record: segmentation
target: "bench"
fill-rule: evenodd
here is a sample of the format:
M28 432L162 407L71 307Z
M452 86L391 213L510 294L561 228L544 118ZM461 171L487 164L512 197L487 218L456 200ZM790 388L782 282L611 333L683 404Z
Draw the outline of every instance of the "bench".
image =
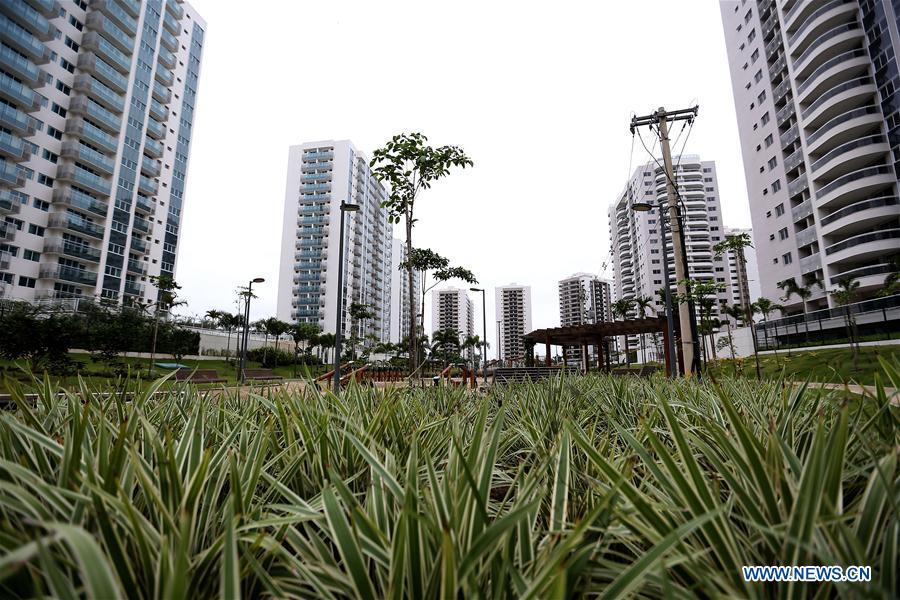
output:
M245 380L263 381L282 380L282 376L275 375L271 369L244 369L244 376Z
M175 371L174 381L188 381L192 383L222 383L228 381L224 378L219 376L216 370L206 370L200 369L196 370L184 369L179 369Z

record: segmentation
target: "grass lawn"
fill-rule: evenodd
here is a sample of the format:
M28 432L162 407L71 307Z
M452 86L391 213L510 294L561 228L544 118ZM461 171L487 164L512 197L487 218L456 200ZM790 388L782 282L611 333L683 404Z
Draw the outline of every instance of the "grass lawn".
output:
M869 346L859 348L859 354L855 365L852 350L848 348L793 351L779 351L777 355L771 354L759 355L761 371L764 378L776 377L783 371L787 379L834 383L853 382L866 385L874 384L876 372L880 371L879 356L888 359L900 355L900 345L891 346ZM755 367L753 355L736 361L730 359L720 360L714 373L732 375L742 367L744 377L755 378Z
M70 353L70 358L76 363L79 374L92 386L104 386L115 381L114 369L102 362L92 360L90 354ZM198 360L182 359L179 363L193 369L215 370L219 376L227 380L226 385L236 384L238 376L238 360L230 363L224 359L210 360ZM151 378L148 374L149 358L127 357L118 359L120 363L129 367L133 375L138 375L147 381L168 374L169 370L156 367ZM30 376L18 368L17 365L27 365L27 361L18 361L0 360L0 368L3 376L0 380L0 392L7 391L6 378L10 377L21 382L30 382ZM52 382L68 387L77 385L77 375L60 377L51 375ZM287 379L295 377L293 366L280 366L273 369L274 373ZM314 375L323 374L329 368L324 366L310 366L310 372ZM170 358L161 358L154 361L158 363L177 362ZM247 368L261 368L260 363L250 361ZM302 366L298 365L296 377L302 377ZM223 384L213 384L218 386Z

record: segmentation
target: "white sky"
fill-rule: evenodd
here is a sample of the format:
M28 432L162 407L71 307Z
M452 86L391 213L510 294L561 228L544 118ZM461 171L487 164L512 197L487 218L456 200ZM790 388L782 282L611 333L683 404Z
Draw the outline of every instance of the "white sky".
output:
M748 228L750 220L718 1L713 0L499 1L256 1L190 0L207 23L176 277L191 314L201 315L210 308L234 309L235 288L256 276L266 277L250 310L253 319L274 315L288 145L320 139L348 139L368 154L398 132L421 131L436 145L457 144L474 160L474 168L456 172L421 195L413 245L430 248L471 269L488 290L488 339L494 348L494 286L514 282L531 285L535 328L558 325L557 281L577 271L599 272L609 253L607 208L626 183L632 139L628 127L632 113L648 114L661 105L673 110L698 102L701 110L685 152L716 160L725 224ZM633 167L649 159L639 142L635 143ZM475 294L477 333L481 334L481 300Z

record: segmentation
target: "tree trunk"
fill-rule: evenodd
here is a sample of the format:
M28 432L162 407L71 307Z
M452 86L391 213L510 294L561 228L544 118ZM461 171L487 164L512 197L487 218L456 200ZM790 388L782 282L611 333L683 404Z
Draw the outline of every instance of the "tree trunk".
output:
M231 329L227 329L227 333L226 354L225 352L226 362L230 357L230 345Z
M412 218L411 211L406 214L406 234L408 287L410 300L410 328L409 333L410 341L409 364L410 377L416 371L418 362L417 349L416 312L413 300L414 296L414 272L412 262L412 243L411 239L412 229Z

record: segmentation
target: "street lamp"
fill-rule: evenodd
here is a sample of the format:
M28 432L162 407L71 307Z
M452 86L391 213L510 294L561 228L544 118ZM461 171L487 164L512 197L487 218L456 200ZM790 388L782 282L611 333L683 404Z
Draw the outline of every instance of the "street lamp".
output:
M240 382L242 385L245 381L245 370L249 328L249 314L250 302L252 295L252 287L253 283L263 283L266 279L258 277L251 280L248 285L245 304L244 325L244 329L242 337L242 349L239 370Z
M361 207L357 204L350 204L342 201L340 205L339 246L337 276L336 329L335 334L334 369L334 375L333 390L336 395L340 392L340 383L341 377L340 366L342 341L343 281L344 260L343 256L344 250L344 230L345 212L357 212Z
M486 331L486 290L481 288L471 287L470 291L482 293L483 317L483 325L482 356L483 377L486 379L487 336Z
M674 353L674 336L673 313L669 278L668 263L665 242L667 233L666 228L667 223L671 218L669 211L670 205L664 201L654 204L639 201L632 203L632 209L637 212L648 212L656 206L659 210L663 251L663 265L666 300L667 324L670 333L669 338L670 353L672 357L671 364L676 365L677 357ZM680 261L687 278L689 270L684 241L684 227L685 211L682 199L677 198L677 202L674 206L675 213L679 223L679 235L681 239L681 253L677 244L672 243L674 261ZM696 350L697 340L696 319L693 302L690 298L690 284L686 283L686 294L688 298L686 309L688 314L689 326L693 348L694 361L689 365L685 365L685 372L694 372L699 378L700 372L696 365L699 355ZM673 367L672 371L673 375L677 375L677 367Z

